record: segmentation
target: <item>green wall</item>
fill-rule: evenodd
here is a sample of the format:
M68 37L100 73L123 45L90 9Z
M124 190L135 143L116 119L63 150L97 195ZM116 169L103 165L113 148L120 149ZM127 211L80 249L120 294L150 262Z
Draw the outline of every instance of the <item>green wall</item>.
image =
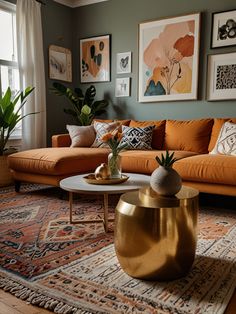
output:
M89 86L85 84L80 85L79 74L79 39L94 36L106 34L111 34L112 38L111 43L112 56L111 67L111 82L97 83L96 84L98 98L106 97L110 99L111 105L109 109L109 117L128 117L142 120L149 119L187 119L205 117L236 116L236 101L232 100L211 102L207 101L205 94L207 63L207 55L212 54L236 51L236 46L226 48L210 49L211 27L211 13L221 11L235 9L235 0L227 0L223 1L217 0L200 0L196 1L182 0L168 0L164 1L150 0L111 0L87 6L80 7L73 10L73 30L74 52L75 61L74 68L75 77L74 84L83 88ZM201 11L200 48L199 73L199 93L198 100L173 102L141 103L137 102L138 52L138 23L149 20L155 20L166 17L172 17ZM127 75L116 75L116 53L132 51L132 73ZM115 78L122 77L131 76L131 97L115 98Z

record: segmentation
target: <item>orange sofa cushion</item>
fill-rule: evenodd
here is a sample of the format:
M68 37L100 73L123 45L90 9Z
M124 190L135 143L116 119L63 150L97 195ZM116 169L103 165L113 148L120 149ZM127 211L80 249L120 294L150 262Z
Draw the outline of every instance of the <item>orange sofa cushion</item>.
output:
M162 149L163 145L165 130L165 120L155 121L141 121L131 120L129 126L132 127L145 127L154 125L155 127L153 131L152 137L152 141L151 145L153 149Z
M174 120L167 120L166 122L165 137L164 148L170 150L177 150L190 151L200 153L208 153L208 147L213 123L213 119L200 119L198 120L188 120L184 121Z
M80 147L76 148L64 147L56 148L47 148L35 149L19 152L8 156L8 163L10 168L16 171L31 173L53 175L59 175L88 172L89 171L94 171L97 166L102 163L107 162L107 157L110 149L102 148L88 148Z
M193 156L183 160L180 160L174 163L173 168L179 173L183 180L190 181L204 182L209 183L231 185L235 185L236 179L236 168L235 157L233 156L203 154L205 155L199 155Z
M209 152L213 150L214 148L219 135L221 128L225 122L230 121L228 122L236 123L236 118L215 118L214 120L214 124L213 124L211 136L210 141L208 148Z

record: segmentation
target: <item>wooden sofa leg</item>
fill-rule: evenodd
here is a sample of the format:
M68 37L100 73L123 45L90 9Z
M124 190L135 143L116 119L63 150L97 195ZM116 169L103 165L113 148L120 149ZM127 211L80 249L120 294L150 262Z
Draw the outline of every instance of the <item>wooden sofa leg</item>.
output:
M20 192L21 182L22 181L15 180L15 192Z

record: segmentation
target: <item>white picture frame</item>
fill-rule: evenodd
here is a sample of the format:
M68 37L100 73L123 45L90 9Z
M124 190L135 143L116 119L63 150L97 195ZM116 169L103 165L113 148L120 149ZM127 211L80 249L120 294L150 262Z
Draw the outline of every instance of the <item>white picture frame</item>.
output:
M126 52L122 53L117 53L117 65L116 63L117 74L124 74L131 73L132 60L132 56L131 52Z
M130 95L130 77L126 77L124 78L116 78L115 97L129 97Z
M236 68L236 52L228 53L212 55L208 55L207 83L207 100L210 101L236 99L236 82L235 78Z
M169 101L192 100L196 100L198 95L198 76L199 54L200 30L200 13L161 19L153 21L144 22L139 24L139 68L138 99L139 102L158 102ZM184 49L187 45L188 49Z

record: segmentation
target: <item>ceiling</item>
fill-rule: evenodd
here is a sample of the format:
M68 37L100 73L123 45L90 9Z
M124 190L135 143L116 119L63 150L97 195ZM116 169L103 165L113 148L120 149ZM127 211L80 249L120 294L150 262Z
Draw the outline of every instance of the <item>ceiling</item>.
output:
M54 1L65 5L73 8L77 7L91 4L96 3L102 2L105 1L109 1L107 0L54 0Z

